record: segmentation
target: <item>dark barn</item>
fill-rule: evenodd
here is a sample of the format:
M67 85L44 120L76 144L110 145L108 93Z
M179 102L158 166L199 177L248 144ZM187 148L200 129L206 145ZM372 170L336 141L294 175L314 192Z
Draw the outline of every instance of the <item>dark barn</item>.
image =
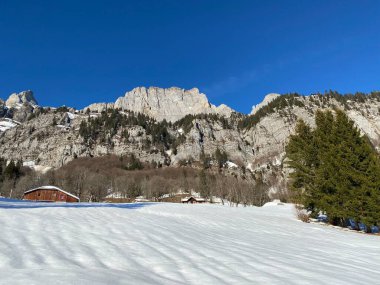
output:
M71 203L80 201L79 197L78 197L59 188L54 186L43 186L33 189L29 190L25 192L24 193L23 199L26 200L36 201L43 202L67 202Z

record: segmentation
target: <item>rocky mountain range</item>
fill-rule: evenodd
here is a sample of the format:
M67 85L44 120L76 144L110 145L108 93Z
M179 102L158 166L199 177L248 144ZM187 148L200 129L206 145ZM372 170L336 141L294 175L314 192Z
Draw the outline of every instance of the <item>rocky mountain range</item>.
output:
M254 107L250 115L241 114L224 105L217 107L209 103L207 97L195 88L188 90L177 88L138 87L134 89L113 103L95 103L81 110L64 107L55 108L38 106L31 90L11 95L7 101L0 101L0 151L5 159L22 160L25 164L38 170L57 168L78 157L99 156L113 154L120 156L133 154L143 161L174 167L185 165L195 167L206 160L211 164L215 162L213 158L217 150L223 151L229 159L223 170L235 176L251 179L261 176L276 191L285 188L287 170L284 164L285 146L290 135L294 130L297 120L302 119L313 127L315 112L319 109L344 109L364 135L368 136L374 147L379 150L380 144L380 93L344 95L333 92L303 96L296 94L268 94L262 102Z

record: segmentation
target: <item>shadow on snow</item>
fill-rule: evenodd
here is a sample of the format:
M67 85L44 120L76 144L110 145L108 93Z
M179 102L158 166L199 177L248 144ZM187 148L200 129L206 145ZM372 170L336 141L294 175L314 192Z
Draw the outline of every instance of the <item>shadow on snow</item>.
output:
M4 198L0 198L0 209L20 209L43 208L113 208L132 209L136 209L155 204L156 203L65 203L43 202L37 202L21 200L10 199Z

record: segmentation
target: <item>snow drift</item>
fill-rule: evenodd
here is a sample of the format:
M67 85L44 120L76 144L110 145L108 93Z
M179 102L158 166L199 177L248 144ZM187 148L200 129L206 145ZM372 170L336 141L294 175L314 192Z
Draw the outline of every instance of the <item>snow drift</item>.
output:
M48 204L2 200L0 204L0 284L7 284L288 284L376 284L380 278L380 237L356 233L317 224L306 224L296 220L293 205L272 203L262 208L251 207L243 208L209 205L193 205L154 203L120 204Z

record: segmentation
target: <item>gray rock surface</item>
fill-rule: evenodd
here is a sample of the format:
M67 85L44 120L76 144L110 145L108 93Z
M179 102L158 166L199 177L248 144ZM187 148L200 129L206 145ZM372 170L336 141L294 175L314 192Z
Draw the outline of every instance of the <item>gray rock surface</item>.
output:
M88 109L90 112L99 113L100 113L107 110L108 109L113 109L114 107L114 103L93 103L83 109L83 110L85 113Z
M9 108L15 108L20 107L24 104L34 105L38 105L37 100L35 99L32 91L28 90L29 91L23 91L19 93L14 93L10 95L5 104Z
M30 116L36 110L40 108L38 105L37 101L34 96L32 91L25 91L18 93L12 93L6 101L0 100L0 118L10 118L20 122L27 120Z
M164 120L174 122L189 114L212 113L216 113L224 116L228 116L234 111L226 105L224 105L217 107L209 103L209 102L205 94L199 92L197 88L187 90L175 87L168 88L148 87L150 88L138 87L126 93L124 97L119 97L115 103L115 108L120 108L123 110L128 110L145 114L154 118L160 121Z
M282 95L275 93L270 93L265 96L262 102L252 107L251 115L256 113L258 110L267 105L274 100L280 96Z

